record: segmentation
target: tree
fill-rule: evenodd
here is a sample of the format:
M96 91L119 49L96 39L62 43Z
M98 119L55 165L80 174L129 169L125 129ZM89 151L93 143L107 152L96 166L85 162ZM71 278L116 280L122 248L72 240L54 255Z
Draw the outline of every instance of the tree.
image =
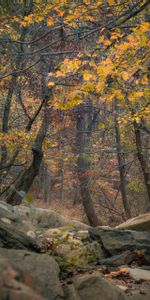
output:
M125 191L125 174L123 154L120 137L121 127L128 128L132 123L135 136L134 152L137 156L141 165L146 187L149 195L149 175L147 159L143 156L141 132L145 127L148 133L149 118L148 85L149 68L148 64L149 50L148 46L149 24L147 20L147 11L150 1L121 1L83 1L75 2L61 1L51 1L34 3L30 2L27 6L24 1L17 5L16 11L11 6L4 5L4 13L0 39L2 56L1 60L2 70L0 75L2 90L1 104L3 109L2 122L2 130L0 138L3 145L1 157L2 189L2 195L7 194L7 202L16 204L20 202L18 194L20 190L28 192L39 171L44 151L44 160L48 152L44 146L51 134L47 125L47 134L43 127L45 123L49 122L60 131L60 135L63 136L60 123L65 124L65 117L58 123L59 117L64 114L69 121L74 133L74 137L80 146L80 152L76 151L78 160L78 175L83 204L89 220L92 225L97 225L99 221L95 213L90 188L89 180L92 162L98 160L103 161L103 156L98 153L111 152L116 154L113 144L115 142L113 135L110 137L115 126L119 168L120 172L120 183L123 201L127 216L130 217L127 191ZM90 99L93 108L98 107L96 118L91 120L94 127L90 128L91 124L86 121L87 113L80 112L80 107L84 107L86 99ZM105 146L101 150L101 138L96 144L94 132L107 132L107 137L113 145ZM95 156L92 161L86 156L86 147L90 148L91 154L95 145L99 148L95 150ZM113 166L115 159L106 155L107 166ZM115 116L115 124L112 106L116 98L118 110ZM43 76L44 86L41 82L41 77L43 62L44 60L45 70ZM54 148L56 152L66 151L65 147ZM98 123L103 110L105 114L103 122ZM107 203L109 210L114 210L113 204ZM9 190L12 181L16 191ZM62 199L65 182L63 177L62 190ZM11 180L14 172L16 175L16 179ZM77 127L77 136L75 136L75 123ZM20 7L24 14L20 14ZM73 120L74 111L77 112ZM88 144L91 138L93 143ZM89 130L89 136L85 131ZM90 217L89 211L93 212ZM64 169L64 159L62 163Z

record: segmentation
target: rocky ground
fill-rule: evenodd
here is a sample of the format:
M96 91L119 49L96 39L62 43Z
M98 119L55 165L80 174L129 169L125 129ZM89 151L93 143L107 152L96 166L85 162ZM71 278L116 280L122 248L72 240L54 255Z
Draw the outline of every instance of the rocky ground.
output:
M75 221L71 221L64 218L55 212L45 209L40 209L28 204L13 207L0 201L0 300L24 300L29 299L36 300L40 299L59 300L63 299L70 300L150 300L150 214L146 214L130 220L116 228L102 227L92 228L85 224Z

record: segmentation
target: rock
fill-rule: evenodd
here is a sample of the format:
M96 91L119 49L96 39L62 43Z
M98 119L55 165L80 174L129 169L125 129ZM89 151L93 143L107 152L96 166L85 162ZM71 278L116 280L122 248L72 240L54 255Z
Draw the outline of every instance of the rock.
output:
M128 287L126 286L120 285L116 285L118 288L125 292L128 291Z
M116 266L127 265L131 263L133 259L133 257L130 251L128 250L124 251L123 253L116 255L113 256L108 258L102 259L99 260L99 264L109 266Z
M66 284L64 287L65 299L68 300L81 300L81 299L78 292L75 287L74 284Z
M143 265L139 267L141 268L139 269L146 270L150 271L150 265ZM150 257L148 257L148 261L150 261Z
M27 235L32 238L35 239L36 239L36 235L34 231L30 230L31 231L27 231Z
M80 222L74 220L70 220L51 210L47 209L36 208L35 211L36 218L37 220L37 224L39 228L55 228L67 226L70 227L75 228L78 230L83 229L81 230L85 230L89 229L89 226Z
M121 229L127 229L139 231L150 231L150 213L146 213L130 219L123 223L117 226L116 227L116 228Z
M5 261L1 259L0 260L0 300L24 300L28 299L31 300L44 300L44 298L36 293L29 287L26 285L22 283L17 280L18 273Z
M127 296L127 300L149 300L150 298L150 289L144 289L143 291L142 289L140 293L135 293L135 294L128 297Z
M4 202L1 202L0 200L0 220L4 218L11 220L9 221L15 221L13 222L18 221L19 221L14 215L12 206Z
M130 268L126 267L126 271L129 272L130 275L133 279L138 281L139 280L149 280L150 282L150 271L146 270L143 270L139 268Z
M0 248L0 288L0 300L24 300L28 299L37 300L47 299L52 300L122 300L148 300L150 295L150 291L128 296L125 294L126 290L119 282L117 286L103 278L99 271L92 271L92 274L87 271L92 270L96 263L114 267L122 265L128 265L137 259L147 266L150 265L150 236L149 232L134 231L118 228L114 229L104 226L93 228L76 221L71 221L50 210L37 208L32 205L28 205L12 206L4 203L0 203ZM136 268L125 268L136 281L145 280L150 281L150 271ZM59 279L60 271L58 264L50 254L53 255L63 269L65 274L69 274L69 270L76 274L79 266L85 273L81 275L75 275L62 284ZM48 253L43 253L44 247Z
M141 232L125 230L117 229L102 229L98 227L94 228L91 228L89 231L91 238L98 240L102 245L107 255L111 256L119 254L127 250L133 252L137 250L143 250L145 254L149 255L150 253L150 236L149 232Z
M47 254L39 254L27 251L21 250L0 249L0 256L3 260L7 260L8 264L15 270L18 272L19 279L22 283L27 285L39 294L43 295L47 299L52 300L56 299L59 300L63 299L64 294L59 279L59 271L60 273L59 267L55 260ZM33 298L28 298L31 299Z
M38 230L54 228L65 226L69 226L77 229L78 230L87 230L91 227L87 225L82 223L75 220L70 220L51 210L47 209L38 208L33 205L28 205L28 206L24 204L20 205L12 206L1 201L0 206L0 219L2 218L6 218L15 223L19 223L21 228L24 232L34 230Z
M81 300L125 300L126 298L123 292L117 287L101 277L100 273L96 272L92 274L77 276L74 281L74 285L76 289L77 290ZM71 300L71 299L72 298L68 299Z
M7 218L3 217L2 216L1 221L8 224L11 224L11 220Z
M8 248L21 249L28 249L33 251L40 252L41 250L40 246L36 243L36 241L23 232L19 230L19 226L18 229L16 225L15 227L14 224L10 224L5 222L4 223L1 219L0 224L0 247Z

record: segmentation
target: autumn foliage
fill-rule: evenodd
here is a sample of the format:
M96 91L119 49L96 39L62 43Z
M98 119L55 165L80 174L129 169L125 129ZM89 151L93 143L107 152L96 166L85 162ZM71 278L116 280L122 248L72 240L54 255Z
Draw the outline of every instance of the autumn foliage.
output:
M149 1L124 1L120 0L96 1L42 1L30 1L27 5L23 0L18 4L4 3L1 8L0 42L1 64L0 76L1 96L1 130L0 134L1 150L1 161L0 165L1 179L1 196L10 203L20 203L21 196L20 191L27 193L35 191L40 182L40 192L45 201L58 200L64 205L70 201L74 203L82 203L87 217L92 226L108 221L115 215L117 220L124 219L148 209L150 201L149 142L149 79L150 75L149 54L150 41L149 37ZM143 205L138 198L137 193L143 200Z

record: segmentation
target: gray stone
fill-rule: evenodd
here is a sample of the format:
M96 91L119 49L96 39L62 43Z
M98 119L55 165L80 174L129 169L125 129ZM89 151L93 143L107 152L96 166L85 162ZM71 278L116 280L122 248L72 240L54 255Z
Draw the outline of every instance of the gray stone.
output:
M42 300L46 299L39 295L28 286L22 283L17 280L18 274L5 260L1 259L0 260L0 300L25 300L27 299L32 300Z
M11 220L9 221L13 221L15 222L20 220L14 215L13 208L12 206L4 202L1 202L0 200L0 219L5 218Z
M74 220L70 220L51 210L45 209L41 209L37 208L36 210L37 216L37 222L39 227L42 228L54 228L66 226L72 227L77 229L78 230L88 230L89 228L89 226L78 221Z
M23 249L28 249L36 252L40 252L41 250L40 246L37 243L34 239L30 237L25 233L21 231L19 225L18 227L13 224L9 224L0 220L0 247L6 248Z
M116 266L127 265L132 262L133 258L133 256L132 256L130 251L128 250L124 251L123 253L116 255L113 256L108 258L102 259L99 260L99 264L109 266Z
M139 231L150 231L150 213L146 213L130 219L123 223L117 226L116 227L116 228L121 229L129 229Z
M65 299L68 300L81 300L81 299L78 292L75 287L74 284L66 284L64 287Z
M130 268L126 267L126 271L129 272L130 276L134 279L137 280L141 280L141 279L145 280L149 280L150 282L150 271L146 270L143 270L139 268Z
M3 218L0 218L1 221L8 224L11 224L11 220L5 217L1 217Z
M89 231L90 237L97 240L101 243L107 254L112 255L116 255L121 253L122 252L127 250L131 251L140 250L144 250L144 253L149 254L150 254L150 236L149 232L140 232L127 230L115 229L102 229L98 227L94 228L91 228Z
M90 226L75 220L70 220L62 216L54 211L47 209L39 208L31 204L26 205L24 203L21 205L12 206L1 201L0 206L0 218L7 218L17 223L21 223L20 225L24 231L26 231L33 230L33 226L36 229L47 229L60 227L65 226L71 226L77 229L78 230L87 230L91 227Z
M102 278L100 274L97 272L93 273L95 274L91 274L79 276L74 280L74 283L75 287L78 292L81 299L82 300L125 300L126 298L123 292L119 288L112 284L108 281Z
M59 267L55 260L47 254L38 254L22 250L0 249L0 257L7 261L11 267L19 273L20 281L27 284L30 284L30 287L38 293L42 294L42 295L50 300L56 299L58 300L63 299L63 291L59 279L59 271L60 273Z
M125 292L129 289L128 288L127 286L120 285L116 285L118 288Z
M150 289L145 289L143 290L142 288L140 293L135 293L135 294L128 297L127 296L127 300L150 300Z

